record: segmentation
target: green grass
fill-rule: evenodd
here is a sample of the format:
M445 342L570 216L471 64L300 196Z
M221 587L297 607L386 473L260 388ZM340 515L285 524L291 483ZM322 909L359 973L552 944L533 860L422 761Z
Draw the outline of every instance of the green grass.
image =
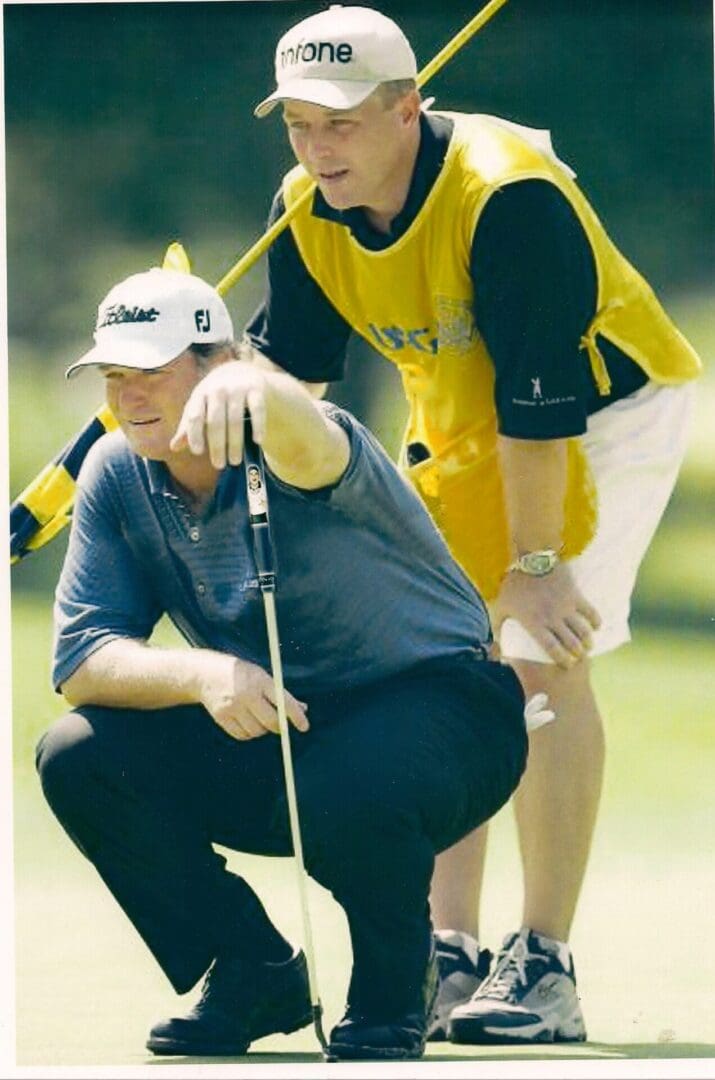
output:
M622 1058L715 1057L715 951L711 923L715 876L712 839L715 834L715 672L712 639L641 633L637 643L597 662L595 677L607 724L609 755L603 805L589 873L572 940L591 1041L586 1047L496 1051L436 1045L429 1050L429 1062L463 1059L597 1058L612 1063ZM32 766L33 747L39 734L63 708L49 689L50 612L48 603L16 596L13 622L17 1009L17 1064L32 1066L141 1066L149 1061L142 1044L153 1021L186 1004L177 1000L129 924L90 867L67 840L42 800ZM511 813L506 809L492 826L482 936L492 948L519 920L519 870ZM350 953L344 916L328 894L311 882L310 893L321 993L329 1024L339 1017L347 984ZM231 852L230 862L250 879L284 933L298 941L301 935L292 862L245 857ZM316 1061L314 1035L308 1031L259 1041L250 1061L269 1064Z

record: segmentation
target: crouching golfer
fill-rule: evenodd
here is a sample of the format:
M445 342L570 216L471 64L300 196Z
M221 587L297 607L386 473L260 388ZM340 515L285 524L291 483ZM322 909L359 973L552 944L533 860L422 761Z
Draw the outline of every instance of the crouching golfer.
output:
M38 767L46 799L71 838L94 865L180 994L206 976L200 1001L188 1015L156 1023L146 1045L157 1054L242 1055L258 1037L300 1029L312 1020L305 957L282 937L246 881L229 871L211 843L262 855L292 854L266 632L251 542L242 463L243 413L248 407L265 456L272 529L278 565L277 605L306 869L346 910L354 963L345 1015L331 1032L329 1052L335 1058L419 1058L435 983L428 898L435 854L453 844L506 803L523 772L526 753L523 692L511 668L484 659L490 626L479 596L451 557L421 503L368 432L348 413L315 399L291 376L235 359L230 316L216 291L193 275L156 269L130 277L111 290L99 308L94 348L68 370L99 365L120 430L100 440L83 465L69 546L57 592L54 681L73 708L46 733L38 748ZM162 649L147 644L154 625L166 612L194 648Z

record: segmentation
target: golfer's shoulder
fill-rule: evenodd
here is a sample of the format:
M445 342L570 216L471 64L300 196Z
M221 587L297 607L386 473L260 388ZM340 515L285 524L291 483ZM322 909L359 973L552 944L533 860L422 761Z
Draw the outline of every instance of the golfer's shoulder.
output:
M126 484L136 470L136 455L131 451L125 438L121 431L116 430L101 436L89 450L82 464L77 483L86 491L99 490Z

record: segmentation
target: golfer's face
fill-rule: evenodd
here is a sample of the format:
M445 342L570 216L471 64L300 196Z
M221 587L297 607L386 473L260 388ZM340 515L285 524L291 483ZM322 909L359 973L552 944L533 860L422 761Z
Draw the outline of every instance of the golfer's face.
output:
M144 371L121 367L103 367L102 372L105 378L107 401L132 449L139 455L153 460L168 461L174 456L168 445L175 432L190 393L203 376L192 353L187 351L162 368Z
M384 197L385 186L389 185L402 153L405 130L398 107L386 108L377 96L373 95L353 110L337 111L299 101L287 101L284 107L284 118L292 148L298 160L316 182L329 205L340 210L358 206L379 207Z

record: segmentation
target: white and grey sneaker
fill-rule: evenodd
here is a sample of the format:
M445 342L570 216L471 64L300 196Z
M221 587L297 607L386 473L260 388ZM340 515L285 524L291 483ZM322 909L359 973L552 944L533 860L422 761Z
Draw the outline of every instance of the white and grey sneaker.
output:
M469 1000L488 974L493 954L488 950L479 948L478 942L468 933L450 930L438 930L433 935L439 975L438 989L427 1035L428 1041L443 1041L447 1039L447 1030L450 1014L455 1007Z
M574 965L568 947L525 928L517 934L511 934L505 940L494 970L467 1003L457 1006L451 1013L448 1034L451 1042L465 1044L504 1044L585 1041L586 1032L576 988Z

